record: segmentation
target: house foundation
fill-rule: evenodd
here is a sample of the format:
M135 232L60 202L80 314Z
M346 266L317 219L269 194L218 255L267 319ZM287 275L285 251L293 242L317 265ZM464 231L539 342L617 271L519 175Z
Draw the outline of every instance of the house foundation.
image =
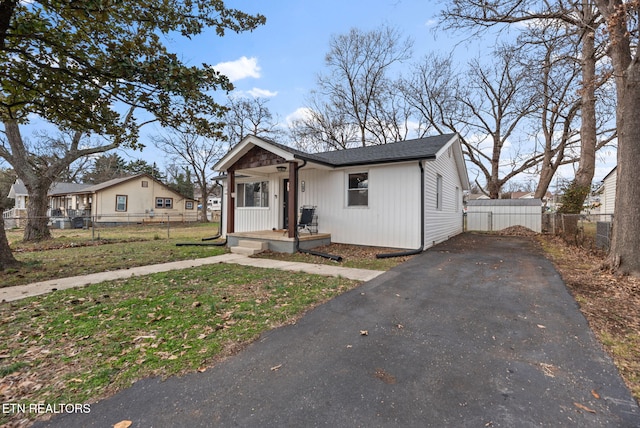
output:
M240 241L254 241L266 243L269 250L274 252L287 253L291 254L296 252L295 243L295 238L289 238L286 230L266 230L264 231L240 232L227 234L227 243L228 247L234 247L239 246ZM312 234L303 232L299 236L299 248L306 250L331 244L331 235L327 233L316 233Z

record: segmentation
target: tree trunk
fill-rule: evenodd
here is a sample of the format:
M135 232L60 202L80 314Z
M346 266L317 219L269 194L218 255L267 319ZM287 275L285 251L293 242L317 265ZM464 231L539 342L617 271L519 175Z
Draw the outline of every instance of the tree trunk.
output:
M637 168L640 163L640 101L640 64L633 62L627 70L625 84L618 90L617 121L618 126L617 177L612 242L609 257L609 264L617 273L633 275L640 278L640 211L640 176L637 172Z
M617 159L617 178L612 239L608 263L615 272L640 277L640 224L640 175L636 170L640 162L640 88L640 64L630 39L630 31L627 26L627 22L634 22L625 13L622 0L596 0L599 10L607 21L610 40L609 55L611 59L615 77L617 97L616 120L618 140Z
M582 59L581 67L582 71L581 120L580 138L581 144L579 167L575 177L576 185L581 188L591 189L591 186L595 170L595 160L597 140L596 132L596 101L595 96L596 76L595 39L595 29L589 25L593 21L590 0L583 0L583 21L585 24L585 31L582 41L582 47L581 51Z
M9 268L13 267L17 267L21 264L14 257L11 250L9 245L4 227L4 219L0 216L0 271Z
M547 193L548 189L557 170L557 167L548 160L543 161L543 167L540 174L540 178L538 184L534 193L534 198L539 199L544 199Z
M23 239L24 242L36 242L52 238L48 225L49 219L47 215L48 202L47 195L51 183L47 180L40 180L36 185L24 183L29 195L29 200L27 206L27 214L28 220L25 229Z

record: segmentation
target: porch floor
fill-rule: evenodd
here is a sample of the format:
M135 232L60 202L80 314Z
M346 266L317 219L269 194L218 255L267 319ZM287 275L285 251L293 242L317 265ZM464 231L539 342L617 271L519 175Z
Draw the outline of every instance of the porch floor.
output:
M251 240L267 242L270 250L276 252L295 253L295 239L287 237L287 231L282 229L277 230L269 230L242 232L236 232L227 234L228 247L237 246L240 240ZM306 231L299 231L299 247L303 249L309 249L320 246L331 244L331 234L325 233L317 233L311 234Z

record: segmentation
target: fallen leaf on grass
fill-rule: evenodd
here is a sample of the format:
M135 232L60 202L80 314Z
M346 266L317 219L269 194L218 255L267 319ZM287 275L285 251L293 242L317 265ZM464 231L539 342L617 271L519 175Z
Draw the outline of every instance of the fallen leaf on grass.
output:
M572 403L578 408L587 412L596 414L596 411L586 406L576 402Z
M117 423L112 427L115 428L127 428L131 426L132 425L132 421L128 420L124 420L122 421Z

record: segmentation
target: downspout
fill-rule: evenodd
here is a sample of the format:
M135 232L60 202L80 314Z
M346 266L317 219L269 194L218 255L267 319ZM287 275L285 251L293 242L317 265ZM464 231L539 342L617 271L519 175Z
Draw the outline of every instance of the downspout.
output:
M425 200L424 169L423 162L422 160L418 163L420 170L420 181L421 201L420 216L421 244L420 248L406 251L402 252L390 253L376 254L376 258L387 258L407 256L419 254L423 252L425 235L424 236L425 214Z
M295 228L294 243L294 251L302 253L322 257L339 262L343 259L341 256L334 255L311 250L307 250L299 248L299 237L297 224ZM303 164L298 168L295 169L295 185L296 191L294 195L294 205L295 209L294 211L297 215L298 211L298 193L299 185L298 187L299 176L298 178L299 170L302 169L307 164L307 160L303 160ZM293 221L297 222L297 219L293 219ZM292 221L290 218L289 221Z
M221 198L221 216L217 234L215 236L211 237L202 238L201 241L208 241L217 239L221 236L222 226L222 216L224 212L224 186L216 180L216 184L218 184L222 187ZM225 246L227 243L227 237L223 241L210 243L206 242L186 243L176 243L176 246Z
M224 212L224 186L216 179L215 184L221 187L220 214L220 220L218 228L218 231L216 235L212 237L202 238L202 241L206 241L218 239L222 234L222 216ZM213 244L221 246L226 245L227 240L225 236L224 242L218 243Z

